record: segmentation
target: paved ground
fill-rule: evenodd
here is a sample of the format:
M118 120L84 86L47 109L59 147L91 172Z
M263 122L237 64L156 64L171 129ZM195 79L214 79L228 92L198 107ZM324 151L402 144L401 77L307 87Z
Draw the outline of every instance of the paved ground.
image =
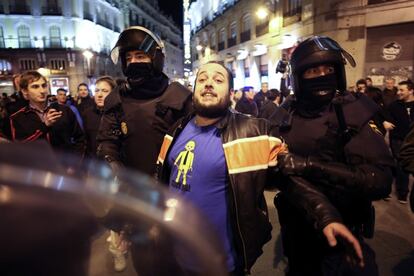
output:
M414 276L414 214L410 212L409 206L400 204L395 197L388 202L382 201L375 202L377 220L375 237L368 242L376 252L380 275L385 276L391 275L402 276ZM274 192L266 192L266 197L268 204L273 226L272 240L264 246L264 253L259 259L253 268L252 275L257 276L273 276L284 275L284 270L286 263L281 253L281 244L279 236L279 229L277 215L273 203ZM90 276L114 275L121 276L136 276L130 262L126 270L121 273L113 272L111 265L111 258L106 248L106 233L95 239L92 250L93 256L90 267Z

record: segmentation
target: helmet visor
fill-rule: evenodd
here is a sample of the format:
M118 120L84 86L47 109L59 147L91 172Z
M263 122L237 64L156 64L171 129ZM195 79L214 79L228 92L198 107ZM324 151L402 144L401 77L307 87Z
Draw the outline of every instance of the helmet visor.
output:
M121 54L129 50L135 50L142 51L146 54L153 56L156 49L160 49L164 53L164 45L162 41L154 34L149 30L143 27L139 26L135 26L127 29L122 32L115 46L111 52L111 59L115 65L117 63Z

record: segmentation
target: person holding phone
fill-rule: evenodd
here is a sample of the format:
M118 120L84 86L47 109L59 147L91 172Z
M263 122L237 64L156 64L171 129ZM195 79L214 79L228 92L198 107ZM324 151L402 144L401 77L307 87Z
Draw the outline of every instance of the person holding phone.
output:
M75 115L68 106L60 105L56 102L48 104L47 98L48 92L48 84L46 78L36 71L29 71L21 74L20 84L21 90L23 94L28 101L28 104L10 116L11 134L12 141L16 141L29 142L41 139L45 140L51 144L54 149L62 151L67 151L83 155L85 151L85 136L76 119Z

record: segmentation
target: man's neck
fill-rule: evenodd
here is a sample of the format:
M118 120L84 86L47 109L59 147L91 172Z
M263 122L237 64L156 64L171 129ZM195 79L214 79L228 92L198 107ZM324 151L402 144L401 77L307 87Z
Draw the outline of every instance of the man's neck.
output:
M41 111L45 110L46 106L47 106L46 102L41 103L37 102L34 102L30 101L30 105L35 108Z
M195 118L195 124L198 126L202 127L212 125L214 124L221 119L221 117L217 118L209 118L203 117L199 115L196 115Z

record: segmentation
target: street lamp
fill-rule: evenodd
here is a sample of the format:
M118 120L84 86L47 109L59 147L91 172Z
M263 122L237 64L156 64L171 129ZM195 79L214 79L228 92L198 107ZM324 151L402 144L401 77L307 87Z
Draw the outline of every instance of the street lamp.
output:
M87 62L87 77L90 83L91 74L90 67L90 61L93 56L93 53L91 51L87 50L86 50L84 51L83 52L83 56L86 58Z
M196 46L196 50L199 51L201 51L203 48L203 46L199 44L199 45Z
M259 19L263 19L267 17L268 15L268 10L266 8L262 7L258 9L256 13L256 15L257 15Z

